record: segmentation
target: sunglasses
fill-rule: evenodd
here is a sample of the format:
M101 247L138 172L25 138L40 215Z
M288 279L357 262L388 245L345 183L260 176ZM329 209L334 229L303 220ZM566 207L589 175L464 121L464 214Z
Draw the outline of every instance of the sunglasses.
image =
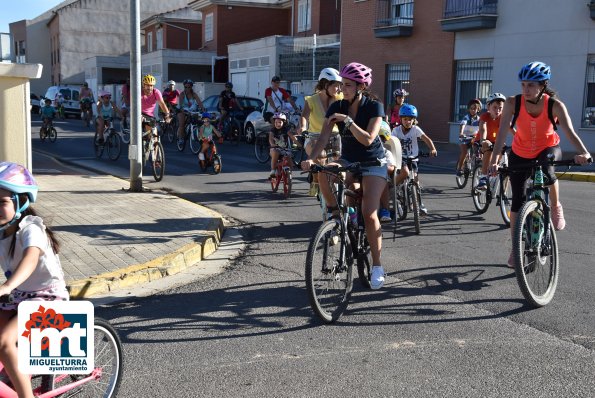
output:
M183 87L187 88L191 88L194 86L190 85L186 85Z

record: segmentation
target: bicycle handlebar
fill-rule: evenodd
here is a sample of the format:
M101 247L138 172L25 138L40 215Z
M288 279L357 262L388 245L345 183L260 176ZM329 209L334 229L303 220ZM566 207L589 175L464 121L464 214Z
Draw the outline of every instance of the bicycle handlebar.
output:
M510 165L507 167L499 167L498 170L505 170L515 172L521 172L534 167L541 166L582 166L584 165L575 162L574 159L555 160L552 158L547 158L549 159L541 160L537 159L532 161L516 164L512 168ZM587 162L590 164L594 161L590 157Z
M370 167L381 166L382 162L378 159L371 161L355 162L345 167L341 166L321 166L314 163L309 170L313 173L324 172L328 172L334 174L338 174L342 172L350 172L354 173L362 171L364 167Z

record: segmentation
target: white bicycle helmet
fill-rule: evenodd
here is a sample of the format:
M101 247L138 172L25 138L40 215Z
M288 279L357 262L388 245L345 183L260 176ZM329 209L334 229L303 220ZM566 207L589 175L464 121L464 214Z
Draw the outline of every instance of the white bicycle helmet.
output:
M328 67L330 68L325 68L321 71L318 79L319 81L323 79L325 79L331 81L335 81L342 82L342 79L340 75L338 70Z
M487 98L487 105L488 105L494 101L498 100L505 101L506 101L506 97L504 94L500 93L491 93Z

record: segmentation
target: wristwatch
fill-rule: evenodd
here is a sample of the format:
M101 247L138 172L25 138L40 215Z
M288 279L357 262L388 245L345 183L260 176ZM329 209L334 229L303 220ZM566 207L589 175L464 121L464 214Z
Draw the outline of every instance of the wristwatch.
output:
M344 120L345 128L347 130L351 129L350 128L350 127L353 123L353 119L351 117L347 116L346 117Z

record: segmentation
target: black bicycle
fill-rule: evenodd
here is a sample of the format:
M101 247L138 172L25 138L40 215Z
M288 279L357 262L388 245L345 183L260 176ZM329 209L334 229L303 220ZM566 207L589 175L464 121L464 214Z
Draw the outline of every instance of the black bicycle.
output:
M227 111L226 117L222 120L222 133L225 140L230 141L233 145L238 145L241 139L242 130L241 123L237 117L237 116L242 114L242 111L232 109Z
M427 157L430 155L426 153L419 153L419 156L403 156L403 160L406 164L409 170L409 176L395 189L397 206L395 206L396 212L395 217L398 217L398 221L404 220L409 212L413 214L415 233L420 235L421 229L420 210L422 202L421 195L421 188L416 178L417 174L416 167L413 166L415 161L419 159L419 157Z
M370 288L370 280L372 260L370 247L366 236L363 217L361 211L361 190L355 191L346 188L344 172L349 172L361 176L364 167L376 166L381 163L377 161L354 163L346 167L312 165L311 172L329 174L337 180L337 189L334 193L337 199L338 217L323 222L310 242L308 249L305 268L306 284L310 304L313 310L320 319L327 323L335 322L343 313L347 307L353 286L353 264L357 264L359 278L364 287ZM349 206L346 202L346 197L350 197L352 202Z
M530 170L530 177L526 184L526 201L519 211L513 230L513 258L517 280L524 297L533 307L541 307L547 305L552 299L555 293L559 276L559 268L558 245L554 228L550 218L551 211L549 203L549 188L545 185L549 183L544 180L543 166L551 165L556 166L573 166L578 165L572 160L566 160L556 161L551 158L544 161L534 161L516 165L507 169L511 172L526 172Z
M465 136L459 139L460 143L467 145L467 151L465 159L463 165L462 169L463 173L462 175L457 175L456 178L457 187L463 189L466 185L468 180L471 175L477 164L481 164L481 155L480 146L479 142L472 142L474 136Z

